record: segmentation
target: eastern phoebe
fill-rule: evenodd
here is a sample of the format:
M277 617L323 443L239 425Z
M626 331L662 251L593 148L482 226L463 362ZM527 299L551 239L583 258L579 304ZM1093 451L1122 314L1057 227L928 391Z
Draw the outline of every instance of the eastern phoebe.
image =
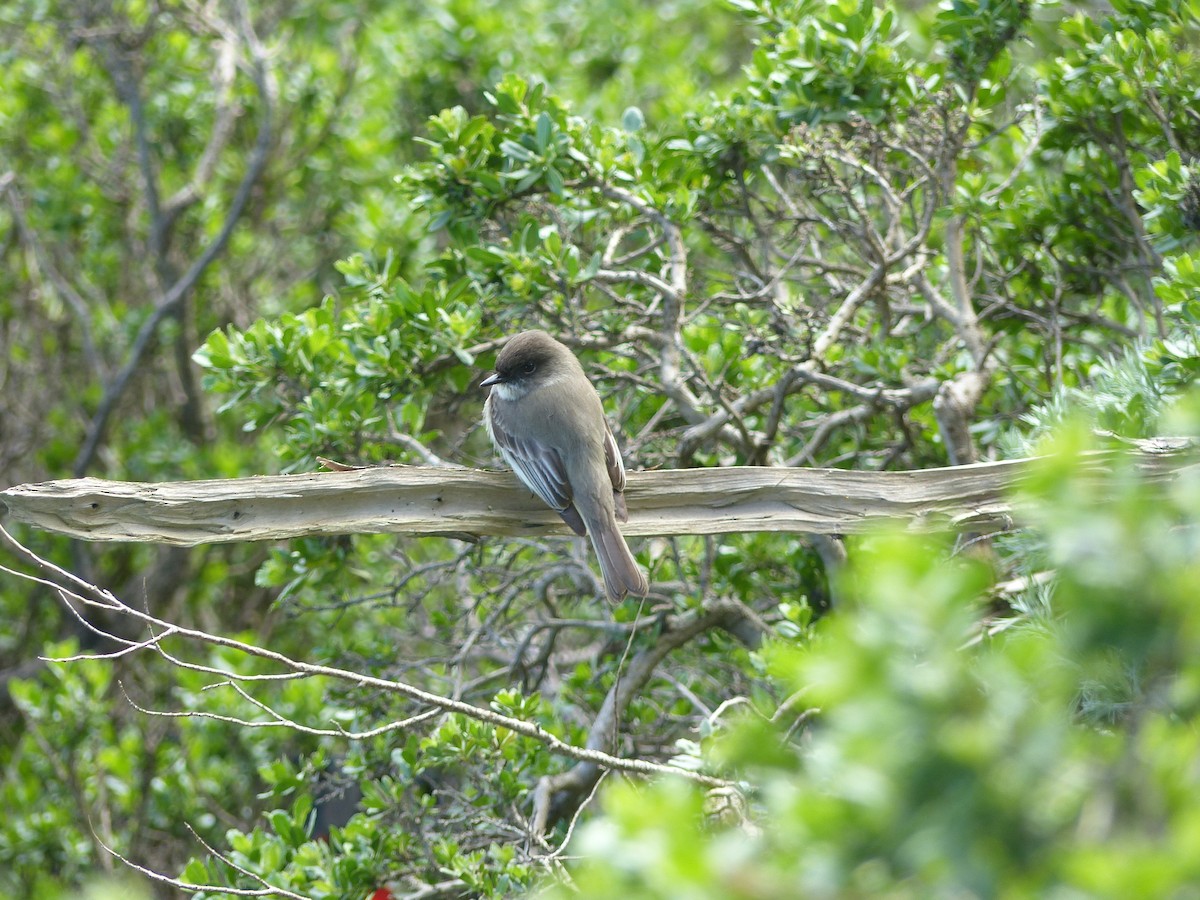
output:
M616 520L627 521L628 515L624 494L626 475L619 450L607 423L599 396L572 351L543 331L533 330L512 336L497 356L494 373L481 383L492 388L484 408L484 423L498 451L528 488L561 516L577 535L589 535L599 561L609 599L617 603L628 593L645 596L650 588L618 528Z

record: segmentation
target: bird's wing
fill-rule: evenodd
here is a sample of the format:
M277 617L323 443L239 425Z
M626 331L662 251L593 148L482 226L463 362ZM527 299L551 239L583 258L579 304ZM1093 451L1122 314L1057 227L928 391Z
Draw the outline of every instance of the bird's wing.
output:
M606 425L606 430L604 443L605 461L614 492L615 512L618 520L623 522L628 520L628 514L626 502L623 494L626 484L626 475L621 455L611 430Z
M503 439L498 439L496 443L505 459L528 488L552 509L561 510L572 503L572 493L561 458L557 451L534 440L517 438L505 433Z
M604 444L605 460L608 472L614 491L621 492L626 488L626 475L621 455L611 430L606 425Z
M579 535L586 533L586 529L573 505L573 494L562 459L557 450L533 438L517 436L505 428L504 419L490 410L490 430L495 444L503 457L524 484L546 504L560 514L566 523Z

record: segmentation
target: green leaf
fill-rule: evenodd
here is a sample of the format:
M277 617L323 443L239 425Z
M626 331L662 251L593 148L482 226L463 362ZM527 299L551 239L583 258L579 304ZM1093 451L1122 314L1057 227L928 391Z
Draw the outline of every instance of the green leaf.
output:
M520 144L510 139L505 139L501 143L499 148L502 154L509 158L523 163L527 163L533 160L535 156L531 151Z
M545 155L547 149L553 132L553 122L548 113L543 112L538 115L536 122L536 145L540 154Z

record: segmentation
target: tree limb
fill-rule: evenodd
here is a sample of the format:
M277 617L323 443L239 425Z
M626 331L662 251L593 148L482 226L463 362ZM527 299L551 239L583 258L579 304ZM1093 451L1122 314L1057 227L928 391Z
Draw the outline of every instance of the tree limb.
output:
M107 388L89 425L86 438L73 464L72 471L77 475L83 475L94 459L117 403L123 395L151 345L161 323L169 317L175 315L210 264L223 252L258 180L265 168L271 145L274 90L266 63L266 51L250 32L250 26L246 21L247 42L251 49L253 77L258 90L261 104L259 132L248 164L219 232L200 255L158 301L154 310L139 329L124 365Z
M0 513L42 529L91 541L131 541L189 545L354 533L469 534L530 537L568 532L561 520L527 491L512 474L462 468L397 466L322 473L152 484L86 478L16 486L0 492ZM1024 459L913 471L876 471L740 467L629 472L626 496L631 519L622 529L627 536L710 534L761 531L834 534L860 533L888 520L906 521L911 528L948 528L979 533L1009 529L1020 514L1009 495L1026 479L1036 460ZM1119 451L1095 451L1080 457L1081 466L1100 471L1122 455L1132 457L1149 480L1164 480L1196 465L1194 449L1185 439Z
M617 727L631 699L651 680L657 667L670 653L714 628L731 628L749 616L755 618L739 600L727 599L717 601L698 611L668 618L657 641L636 655L609 692L592 725L586 746L596 750L613 744L616 738ZM534 794L533 829L536 835L544 834L550 821L563 814L564 806L570 813L575 802L585 797L595 786L604 769L591 761L581 761L567 771L541 779Z

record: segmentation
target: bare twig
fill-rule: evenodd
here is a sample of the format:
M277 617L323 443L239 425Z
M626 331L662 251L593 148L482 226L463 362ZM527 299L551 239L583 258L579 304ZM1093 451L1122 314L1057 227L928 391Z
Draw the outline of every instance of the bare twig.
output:
M224 885L194 884L168 876L138 864L118 852L103 841L93 832L97 842L104 851L127 867L159 883L167 885L188 893L208 893L252 897L281 897L293 900L309 900L303 896L286 889L269 885L262 877L237 866L223 856L213 853L228 865L265 886L255 889L236 888Z
M349 740L365 740L394 731L405 730L443 714L441 709L432 709L404 719L364 731L349 731L340 727L333 729L316 728L304 725L281 714L271 706L251 696L233 680L211 685L207 688L229 686L250 704L262 710L272 717L269 721L244 719L239 717L200 710L168 711L150 709L142 706L131 698L121 682L120 687L127 701L136 710L145 715L168 719L172 718L185 719L195 718L226 722L250 729L281 728L316 736L340 737ZM69 662L71 658L55 658L56 662Z
M357 673L337 667L303 662L274 651L234 639L195 629L173 624L123 603L113 595L66 572L28 549L0 526L0 534L19 554L39 567L63 576L86 593L102 598L102 602L119 604L121 613L154 628L163 629L173 628L175 636L214 646L229 648L274 663L291 672L314 676L323 676L359 686L397 694L443 711L461 714L497 727L501 727L543 743L553 752L601 767L645 775L676 775L707 785L726 784L725 780L645 760L622 758L588 747L575 746L549 733L540 725L500 714L492 710L431 693L404 682ZM68 592L82 600L77 591ZM38 578L17 573L34 581Z

